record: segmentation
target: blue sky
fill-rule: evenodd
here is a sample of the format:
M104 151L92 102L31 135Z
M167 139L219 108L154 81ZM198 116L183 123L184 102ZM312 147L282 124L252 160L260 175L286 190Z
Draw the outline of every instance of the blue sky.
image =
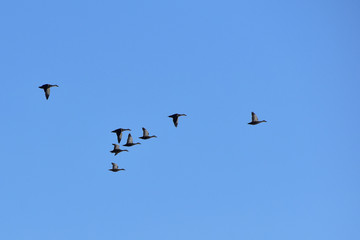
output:
M357 122L359 117L360 37L359 18L360 4L356 1L233 1L36 1L9 1L0 3L0 55L2 92L0 96L1 165L0 183L1 191L1 239L218 239L282 240L360 239L359 142L360 131ZM115 157L109 152L117 138L111 131L119 127L130 128L135 139L142 134L141 128L145 127L159 138L146 141ZM53 88L48 102L39 86L46 83L58 84L60 88ZM248 125L252 111L269 122L254 126ZM181 118L176 129L167 116L176 112L189 115ZM127 171L116 173L108 172L113 161Z

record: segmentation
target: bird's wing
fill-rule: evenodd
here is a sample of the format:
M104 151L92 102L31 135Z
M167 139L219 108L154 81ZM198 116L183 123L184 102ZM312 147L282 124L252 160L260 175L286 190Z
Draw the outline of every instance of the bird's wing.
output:
M178 116L174 116L173 118L173 122L176 128L178 125Z
M143 132L143 136L149 136L149 132L144 128L142 128Z
M117 164L112 162L111 165L112 163L112 168L114 169L118 169L118 165Z
M50 94L50 88L45 88L44 90L46 98L47 100L49 98Z
M132 144L133 143L133 139L131 135L131 134L128 135L127 144Z
M252 113L252 122L258 121L258 117L257 116L253 111Z
M122 132L116 132L118 141L119 144L122 138Z
M116 149L120 149L120 146L117 144L112 144L114 147L114 151Z

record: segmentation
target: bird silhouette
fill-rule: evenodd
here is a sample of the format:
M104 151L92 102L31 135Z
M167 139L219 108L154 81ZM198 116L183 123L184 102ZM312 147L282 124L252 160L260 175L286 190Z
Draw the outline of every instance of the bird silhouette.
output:
M114 147L115 148L111 151L109 152L114 153L115 156L119 153L123 151L129 152L127 151L129 150L121 150L119 145L117 144L112 144Z
M256 125L263 122L268 122L265 120L259 121L257 116L254 112L250 113L252 114L252 121L247 124L254 125Z
M126 129L121 128L114 130L111 132L116 133L118 142L119 144L122 138L122 132L125 131L131 131L130 129Z
M58 85L45 84L41 86L38 87L42 89L43 89L45 93L46 99L48 99L50 95L50 88L53 87L58 87Z
M156 138L158 137L154 135L153 136L149 136L149 132L144 128L142 128L143 132L143 136L138 138L143 139L145 140L148 139L155 137Z
M188 116L185 114L179 114L178 113L168 116L169 117L173 119L173 122L176 128L178 125L178 120L179 116Z
M127 143L122 146L126 146L129 147L135 145L140 144L142 143L136 142L138 143L133 143L133 139L131 135L132 134L128 134Z
M125 169L123 168L119 169L117 164L112 162L111 165L112 163L112 168L108 170L110 171L115 172L121 171L125 171Z

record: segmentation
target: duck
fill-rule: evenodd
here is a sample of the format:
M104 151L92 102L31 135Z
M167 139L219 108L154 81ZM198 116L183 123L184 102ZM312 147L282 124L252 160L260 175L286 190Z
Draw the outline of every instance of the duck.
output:
M125 131L132 131L129 129L118 128L118 129L113 130L112 133L116 133L118 141L119 144L122 138L122 132Z
M185 114L179 114L178 113L168 116L169 117L173 119L173 122L176 128L178 125L178 120L179 116L188 116Z
M115 148L111 151L109 152L116 154L113 156L115 156L119 153L123 151L129 152L127 151L129 150L121 150L119 145L117 144L112 144L114 147Z
M110 171L115 172L121 171L125 171L125 169L123 168L119 169L117 164L112 162L111 165L112 163L112 168L108 170Z
M47 101L50 95L50 88L53 87L60 87L57 85L45 84L41 86L38 87L44 90Z
M254 112L250 113L252 114L252 121L247 124L254 125L256 125L263 122L268 122L265 120L259 121L257 116Z
M137 143L133 143L133 139L130 133L128 134L127 143L122 146L126 146L128 147L139 144L142 144L138 142Z
M158 137L154 135L153 136L149 136L149 133L144 127L142 128L143 132L143 136L138 138L143 139L145 140L148 139L155 137L156 138Z

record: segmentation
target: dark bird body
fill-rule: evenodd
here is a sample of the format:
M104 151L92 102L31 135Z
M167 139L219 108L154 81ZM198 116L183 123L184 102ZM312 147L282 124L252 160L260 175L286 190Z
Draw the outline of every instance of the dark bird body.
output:
M135 145L140 144L142 143L137 142L139 143L133 143L133 139L130 133L128 136L127 143L122 146L126 146L129 147Z
M156 138L158 137L154 135L153 136L149 136L149 132L144 128L142 128L143 132L143 136L138 138L143 139L145 140L148 139L155 137Z
M122 132L125 131L132 131L129 129L124 129L121 128L114 130L111 132L116 133L118 142L119 144L122 138Z
M252 114L252 121L247 124L254 125L256 125L263 122L268 122L265 120L259 121L257 116L254 112L250 113Z
M178 120L179 116L188 116L185 114L179 114L178 113L168 116L169 117L173 119L173 122L176 128L178 125Z
M127 151L129 150L121 150L119 145L117 144L112 144L114 147L115 148L111 151L110 152L115 154L115 156L119 153L123 151L129 152Z
M50 95L50 88L53 87L58 87L58 85L45 84L39 87L39 88L43 89L45 93L46 99L48 99Z
M124 168L120 169L119 169L117 164L112 162L111 165L112 163L112 169L109 169L109 171L116 172L121 171L125 171L125 169Z

